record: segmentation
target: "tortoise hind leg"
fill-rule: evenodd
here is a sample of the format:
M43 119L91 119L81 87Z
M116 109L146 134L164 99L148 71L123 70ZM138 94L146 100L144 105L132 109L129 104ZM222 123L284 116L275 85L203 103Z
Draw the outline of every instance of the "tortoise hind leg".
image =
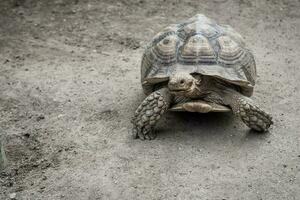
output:
M161 117L168 109L170 106L172 99L171 95L166 87L156 91L152 93L147 97L144 100L140 105L135 112L135 114L131 121L133 125L133 133L135 137L135 138L139 138L143 140L146 139L150 140L155 138L157 136L156 135L154 131L154 127L157 122Z
M239 116L241 119L247 126L256 131L262 132L267 131L269 127L273 124L272 118L269 114L264 111L256 104L251 99L246 97L242 95L232 94L228 94L225 98L225 102L231 107L235 115Z

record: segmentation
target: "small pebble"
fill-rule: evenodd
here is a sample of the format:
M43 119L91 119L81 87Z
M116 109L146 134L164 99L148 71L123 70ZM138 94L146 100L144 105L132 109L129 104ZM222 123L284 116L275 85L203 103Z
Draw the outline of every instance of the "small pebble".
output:
M36 119L37 121L41 121L41 120L45 119L45 116L41 114L42 115L39 115Z
M9 198L12 199L16 199L16 193L11 193L10 195L9 193Z

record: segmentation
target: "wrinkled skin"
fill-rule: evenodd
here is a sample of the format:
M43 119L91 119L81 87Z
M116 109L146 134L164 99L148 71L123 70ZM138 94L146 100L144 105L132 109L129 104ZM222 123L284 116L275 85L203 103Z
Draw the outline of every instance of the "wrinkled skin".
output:
M132 120L133 126L133 133L135 137L143 140L146 139L150 140L155 138L156 136L154 129L156 123L167 110L174 101L174 96L181 96L193 99L200 99L225 105L230 107L235 115L239 117L247 126L256 131L262 132L267 131L270 126L273 122L271 116L264 111L249 98L236 91L233 86L220 82L213 78L199 75L193 75L182 73L180 73L170 77L168 85L150 94L140 105L135 112L135 114Z

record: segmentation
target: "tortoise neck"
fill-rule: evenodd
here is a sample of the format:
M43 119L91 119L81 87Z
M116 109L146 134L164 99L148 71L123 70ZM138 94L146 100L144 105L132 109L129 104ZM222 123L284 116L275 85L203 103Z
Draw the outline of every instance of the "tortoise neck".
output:
M229 97L233 95L241 95L232 85L225 82L216 78L206 76L202 78L202 82L201 83L196 89L194 94L199 100L199 98L209 102L212 102L224 105L228 105L228 101L227 97Z

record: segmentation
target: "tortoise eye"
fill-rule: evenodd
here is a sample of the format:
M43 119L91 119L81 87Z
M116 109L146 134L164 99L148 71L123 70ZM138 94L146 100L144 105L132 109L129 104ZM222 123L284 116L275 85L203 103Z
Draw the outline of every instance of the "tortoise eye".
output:
M184 79L180 80L180 84L184 84L186 82L183 80Z

